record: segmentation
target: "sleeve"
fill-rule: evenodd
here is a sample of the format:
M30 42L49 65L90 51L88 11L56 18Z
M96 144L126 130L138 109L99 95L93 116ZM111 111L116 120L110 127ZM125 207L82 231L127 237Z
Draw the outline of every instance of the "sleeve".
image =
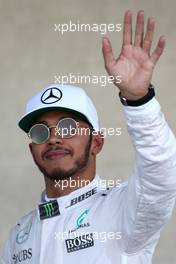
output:
M10 236L9 236L4 246L3 253L2 257L0 257L0 264L10 264L11 262L10 247Z
M5 264L5 262L3 258L1 256L0 258L0 264Z
M128 131L131 138L134 149L135 161L133 172L128 181L128 186L125 191L123 202L123 208L121 220L122 239L121 239L120 243L122 251L127 254L131 254L136 253L145 248L148 248L158 240L161 229L171 215L175 203L176 193L176 140L165 119L163 114L160 109L160 105L154 97L150 102L138 107L125 106L124 111L127 122Z
M13 261L13 256L12 252L14 251L14 245L15 245L14 241L16 241L16 232L17 222L15 225L10 228L12 229L10 229L6 240L4 244L2 255L0 258L0 264L11 264Z

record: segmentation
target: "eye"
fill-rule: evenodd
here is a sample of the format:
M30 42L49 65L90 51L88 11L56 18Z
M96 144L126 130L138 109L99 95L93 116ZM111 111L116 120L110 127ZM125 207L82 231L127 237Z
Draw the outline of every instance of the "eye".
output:
M45 142L48 138L49 134L48 127L45 125L41 123L38 123L31 127L30 131L29 131L28 135L32 140L33 142L37 144L41 144Z
M65 119L61 119L58 124L57 127L57 128L59 131L60 135L64 138L68 138L73 136L72 134L73 130L75 132L77 129L77 124L76 120L75 120L71 118L63 118Z

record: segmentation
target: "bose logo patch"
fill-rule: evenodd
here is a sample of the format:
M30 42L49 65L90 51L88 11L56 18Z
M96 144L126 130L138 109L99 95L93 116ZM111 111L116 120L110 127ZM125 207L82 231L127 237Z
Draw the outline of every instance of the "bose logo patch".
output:
M86 199L97 193L97 187L96 187L91 190L75 198L71 200L70 205L65 208L67 208L72 206L80 202L81 202Z

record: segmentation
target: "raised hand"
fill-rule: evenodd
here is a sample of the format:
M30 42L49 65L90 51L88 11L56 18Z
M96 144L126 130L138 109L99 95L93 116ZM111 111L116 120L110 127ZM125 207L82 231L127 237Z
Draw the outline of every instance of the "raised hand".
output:
M153 39L154 29L155 20L151 17L148 18L146 33L144 37L144 11L139 11L137 15L136 27L134 39L134 44L132 41L132 13L129 11L127 11L124 16L123 39L122 49L119 56L116 60L113 55L111 43L106 36L103 40L103 53L105 65L108 74L114 77L115 80L118 75L122 76L121 77L121 83L116 85L120 90L123 96L130 100L136 100L142 97L147 94L149 85L151 81L153 70L164 49L165 43L165 38L161 36L155 49L152 54L150 53Z

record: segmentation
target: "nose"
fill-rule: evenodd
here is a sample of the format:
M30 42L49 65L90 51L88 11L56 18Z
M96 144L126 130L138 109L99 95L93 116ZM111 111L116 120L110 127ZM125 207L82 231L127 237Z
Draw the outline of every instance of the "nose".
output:
M50 136L48 140L48 144L52 145L57 144L61 144L63 140L59 135L57 130L55 126L51 127L50 128Z

